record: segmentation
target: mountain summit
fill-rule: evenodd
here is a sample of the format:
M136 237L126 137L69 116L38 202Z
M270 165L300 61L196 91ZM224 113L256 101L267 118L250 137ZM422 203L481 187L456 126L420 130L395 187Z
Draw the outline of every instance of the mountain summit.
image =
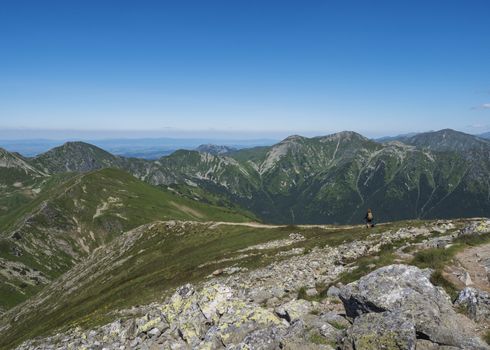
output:
M418 134L414 136L406 138L403 142L419 147L435 151L454 151L459 153L476 150L483 150L488 149L490 145L490 141L468 134L450 129L443 129L443 130Z
M115 167L119 168L122 166L120 158L96 146L83 142L68 142L60 146L52 149L34 158L31 163L49 173L76 172L86 172L102 168Z

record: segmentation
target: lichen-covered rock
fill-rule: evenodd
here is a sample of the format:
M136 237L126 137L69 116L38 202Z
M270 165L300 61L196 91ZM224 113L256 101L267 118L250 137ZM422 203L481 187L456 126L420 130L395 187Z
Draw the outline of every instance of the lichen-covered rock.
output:
M222 344L235 344L239 343L252 332L259 328L271 326L284 327L283 323L276 315L264 308L252 303L248 303L233 296L232 290L228 287L219 284L215 284L202 289L198 292L193 292L190 288L186 291L179 290L170 298L170 302L164 305L161 309L170 325L184 341L193 347L200 347L203 339L209 344L219 339Z
M281 349L281 340L284 334L284 330L273 326L265 328L259 329L249 333L244 339L244 340L235 346L229 347L229 349L245 349L270 350Z
M475 321L479 322L481 321L490 320L490 293L476 289L477 288L465 287L460 293L454 304L464 307L469 317Z
M293 322L297 320L302 318L303 316L308 314L312 310L312 306L311 302L301 299L294 299L280 306L275 309L276 314L285 319L289 322Z
M372 313L364 314L356 318L352 327L348 330L348 334L343 345L343 350L376 350L380 349L389 350L415 350L416 338L416 332L413 322L396 313L388 312Z
M490 220L479 220L481 221L476 221L471 223L460 230L459 234L460 236L469 235L479 235L483 234L488 233L490 232Z
M429 280L430 271L407 265L391 265L379 269L342 288L340 296L344 304L348 317L356 318L367 313L378 313L388 311L395 313L408 320L413 320L417 334L436 343L463 348L478 349L490 349L478 336L473 333L469 325L471 321L455 312L446 294L440 289L435 287Z

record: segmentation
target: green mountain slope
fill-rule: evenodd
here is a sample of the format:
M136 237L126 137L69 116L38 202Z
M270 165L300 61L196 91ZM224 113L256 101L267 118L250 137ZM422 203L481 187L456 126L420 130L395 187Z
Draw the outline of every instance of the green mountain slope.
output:
M215 156L191 151L177 152L171 156L160 159L143 178L153 184L179 184L181 193L209 200L236 203L250 210L267 222L286 223L352 223L361 222L367 208L372 206L379 220L386 221L413 218L461 217L484 216L490 209L489 193L490 147L487 142L474 136L447 130L439 132L415 135L407 143L391 142L382 144L374 142L352 132L344 132L324 137L308 138L293 136L272 147L238 151L224 156Z
M251 221L255 217L246 213L208 205L180 197L170 191L156 188L143 182L120 170L114 169L105 169L71 177L60 184L58 177L50 178L50 186L35 199L11 212L8 220L4 220L3 232L0 237L0 266L4 272L0 276L0 308L6 309L27 298L41 289L50 281L69 269L80 261L95 249L106 244L126 231L143 224L157 220L170 220L174 219L204 221Z
M165 188L171 187L183 196L209 203L245 208L267 222L280 223L356 223L361 222L368 207L372 207L379 221L387 221L411 218L444 218L485 215L490 209L490 185L489 181L490 161L490 141L450 129L404 137L402 141L378 143L353 132L343 132L323 137L307 138L299 136L290 136L276 145L228 152L223 154L181 150L155 161L115 157L99 149L95 150L86 144L76 144L88 150L80 151L82 155L98 155L93 158L82 156L76 163L84 166L73 167L64 153L57 151L57 166L53 168L51 161L46 164L46 156L41 156L33 161L38 168L61 173L66 168L79 171L108 165L124 169L145 182ZM77 155L70 155L75 160Z
M29 164L28 160L17 154L8 152L0 147L0 227L4 216L10 215L10 212L19 206L28 202L37 195L40 191L43 183L47 175L37 169L33 165Z

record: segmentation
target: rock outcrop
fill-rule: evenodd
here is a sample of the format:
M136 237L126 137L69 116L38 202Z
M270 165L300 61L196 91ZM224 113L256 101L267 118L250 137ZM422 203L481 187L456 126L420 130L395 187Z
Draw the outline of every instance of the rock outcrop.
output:
M454 347L462 349L490 349L477 335L472 332L471 321L461 315L456 313L447 294L441 289L434 286L430 281L430 271L407 265L390 265L379 269L342 288L340 297L344 304L348 316L355 320L351 336L347 338L344 349L374 349L365 337L369 334L383 334L386 339L386 348L399 349L414 349L414 338L405 333L395 339L403 339L402 344L393 343L394 337L405 329L414 329L419 339L428 340L435 344ZM376 324L374 329L370 329L360 338L368 344L364 347L358 347L359 338L354 335L361 333L356 329L369 326L369 322L365 320L367 314L381 314L377 316L370 316ZM402 319L398 321L393 321L397 317Z
M465 308L467 313L470 318L477 322L481 322L485 321L490 322L490 293L473 288L469 287L465 287L460 293L455 303L457 305L459 305Z
M344 341L344 350L367 350L386 349L409 350L414 350L416 342L416 332L414 323L410 320L405 318L399 313L387 311L379 313L365 313L355 319L351 328L349 328L347 337Z

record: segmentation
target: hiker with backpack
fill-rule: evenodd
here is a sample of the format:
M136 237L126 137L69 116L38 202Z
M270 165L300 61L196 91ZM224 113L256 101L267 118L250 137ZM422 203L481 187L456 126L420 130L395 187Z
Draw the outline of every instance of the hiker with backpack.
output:
M366 225L369 229L369 227L374 227L375 225L373 220L374 220L373 214L371 209L369 208L367 211L365 218Z

